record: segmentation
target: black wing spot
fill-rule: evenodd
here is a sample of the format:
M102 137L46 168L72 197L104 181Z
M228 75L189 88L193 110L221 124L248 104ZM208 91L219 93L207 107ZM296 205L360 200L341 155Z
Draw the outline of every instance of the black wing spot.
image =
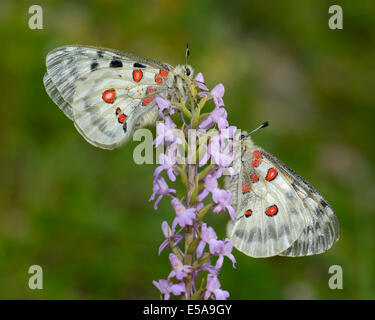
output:
M98 57L102 58L103 56L103 51L99 50L97 52Z
M322 217L324 215L322 210L318 207L316 209L315 207L315 212L317 217Z
M293 181L292 186L295 190L298 190L298 187L297 186Z
M110 63L110 67L115 68L119 68L123 66L123 63L119 60L112 60Z
M98 68L99 64L97 62L93 62L90 67L91 67L91 71L94 71Z
M307 234L311 234L315 231L314 230L312 225L308 225L306 228L306 232Z
M146 66L140 63L137 62L133 64L133 67L136 68L146 68Z
M325 200L321 200L320 202L323 207L325 208L329 205L328 204Z

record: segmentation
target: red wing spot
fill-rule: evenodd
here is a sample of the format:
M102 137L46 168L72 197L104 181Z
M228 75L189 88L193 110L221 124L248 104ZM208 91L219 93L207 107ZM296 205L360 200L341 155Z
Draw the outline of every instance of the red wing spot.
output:
M270 168L268 171L265 179L268 181L271 181L275 179L278 174L277 170L274 168Z
M261 161L262 160L254 159L251 163L252 167L258 167L260 165Z
M127 120L127 116L124 114L120 114L118 117L118 121L121 123L123 123Z
M142 105L145 106L151 103L154 99L154 97L147 97L143 100Z
M246 182L242 182L242 193L244 194L250 191L250 187L248 183Z
M121 109L118 107L115 112L116 115L119 115L121 113Z
M163 78L159 75L157 75L159 74L155 75L155 82L159 84L161 84L163 82Z
M253 151L253 154L254 158L258 159L262 159L262 155L258 152L260 151L255 151L257 150Z
M255 173L251 175L251 182L254 183L258 182L259 180L259 178Z
M251 216L253 212L252 211L251 209L247 210L245 213L245 217L247 218Z
M168 76L169 72L166 70L160 70L160 75L165 78Z
M251 165L254 167L258 167L262 161L262 156L259 152L259 151L254 150L256 151L253 151L253 155L254 159L252 160Z
M115 101L116 95L115 91L114 89L110 89L105 91L104 91L102 95L102 99L107 103L111 103L111 104Z
M153 87L147 87L146 92L146 94L149 94L154 92L158 89L157 88Z
M141 70L137 69L133 71L133 79L135 82L139 82L142 78L143 76L143 72Z
M265 212L267 216L275 216L278 212L278 207L276 205L273 205L269 206Z

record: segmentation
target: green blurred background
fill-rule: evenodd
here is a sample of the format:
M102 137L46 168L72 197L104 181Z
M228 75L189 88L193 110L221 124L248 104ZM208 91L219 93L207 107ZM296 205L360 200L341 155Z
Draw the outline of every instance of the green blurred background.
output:
M255 142L273 153L313 184L331 203L341 223L341 240L323 255L301 258L252 259L236 251L237 267L234 271L227 260L220 276L224 289L230 291L232 299L375 299L374 260L374 177L375 173L374 140L374 60L375 13L373 1L266 1L262 0L226 1L203 0L119 1L28 1L0 0L0 85L2 92L0 121L0 299L159 299L159 293L150 282L167 276L170 266L166 250L159 258L156 251L163 238L160 228L162 220L172 220L173 215L169 202L165 199L156 213L148 200L152 192L153 165L139 166L132 161L134 142L117 151L105 151L92 147L78 133L71 122L48 97L42 83L47 52L60 45L84 44L114 48L176 65L184 62L185 44L189 41L191 49L190 64L204 75L209 88L222 82L227 90L224 98L230 123L248 131L267 119L271 127L254 135ZM328 29L328 7L333 4L341 4L344 14L344 30ZM28 289L28 267L35 264L42 266L44 273L44 290ZM28 9L31 4L40 4L44 11L43 30L30 30ZM332 265L343 266L344 290L330 290L328 268ZM221 237L225 236L226 215L216 215L209 218Z

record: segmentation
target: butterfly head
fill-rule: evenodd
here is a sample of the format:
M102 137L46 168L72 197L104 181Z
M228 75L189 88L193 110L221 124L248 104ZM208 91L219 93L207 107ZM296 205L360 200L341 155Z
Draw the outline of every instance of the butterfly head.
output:
M242 149L246 149L251 147L253 146L253 142L250 136L249 132L241 130L241 133L239 137L239 141L241 142Z
M180 97L184 97L188 94L190 86L193 80L194 71L192 67L189 65L177 65L172 72L173 74L172 80L173 94L177 101L180 101Z
M239 138L241 140L243 140L249 136L249 133L246 131L241 131L241 134Z
M189 82L192 81L194 73L194 69L189 65L177 65L174 74L180 77L185 81Z
M194 71L190 65L185 65L185 75L188 77L192 76L194 72Z

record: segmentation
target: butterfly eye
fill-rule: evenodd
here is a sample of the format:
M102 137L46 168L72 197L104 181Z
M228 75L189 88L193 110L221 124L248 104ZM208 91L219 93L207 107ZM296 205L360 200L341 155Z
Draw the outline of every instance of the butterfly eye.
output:
M241 135L240 138L240 140L243 140L245 137L245 135Z
M191 72L190 68L186 67L185 68L185 72L187 76L190 76Z

